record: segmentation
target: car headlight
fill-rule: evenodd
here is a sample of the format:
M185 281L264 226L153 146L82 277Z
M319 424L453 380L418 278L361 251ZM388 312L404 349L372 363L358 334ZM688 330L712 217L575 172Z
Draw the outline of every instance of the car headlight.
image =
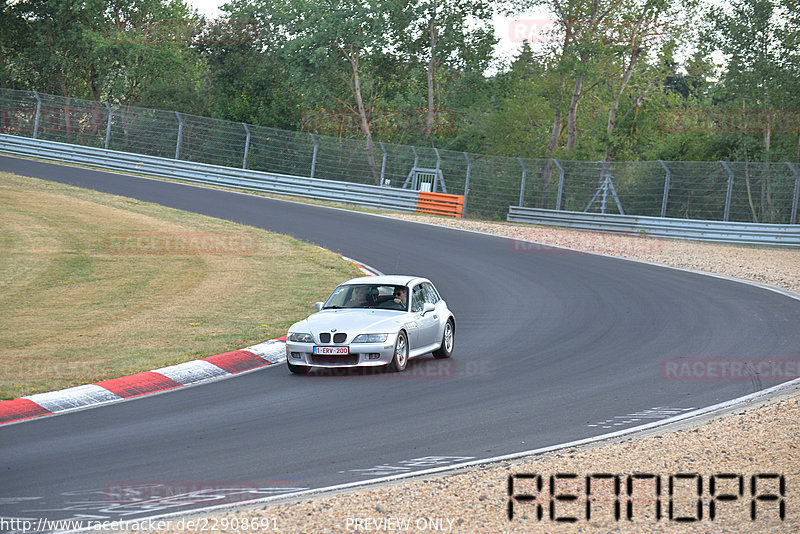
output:
M386 341L388 334L385 333L381 334L361 334L357 336L353 339L352 343L381 343Z
M307 333L295 333L289 333L289 341L293 342L306 343L314 343L314 340L311 334Z

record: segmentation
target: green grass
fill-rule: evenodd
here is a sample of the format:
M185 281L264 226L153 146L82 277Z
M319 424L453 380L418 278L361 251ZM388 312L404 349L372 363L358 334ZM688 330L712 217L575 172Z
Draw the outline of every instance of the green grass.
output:
M5 399L107 379L229 351L283 335L289 325L313 311L313 302L323 299L342 280L361 274L354 266L330 252L292 238L232 223L129 199L0 172L0 286L0 397ZM188 236L221 240L244 239L256 246L233 247L212 254L213 248L156 248L149 245ZM121 239L134 244L126 250L115 244Z

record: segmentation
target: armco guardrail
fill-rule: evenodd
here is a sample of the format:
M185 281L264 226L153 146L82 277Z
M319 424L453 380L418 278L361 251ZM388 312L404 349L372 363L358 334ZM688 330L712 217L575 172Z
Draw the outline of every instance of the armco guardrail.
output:
M678 219L638 216L633 216L538 209L510 206L507 218L508 222L517 222L637 235L718 242L774 245L794 247L800 247L800 225L786 225L726 222L689 219Z
M354 204L376 208L410 211L417 211L418 191L354 183L316 179L252 171L185 161L40 140L4 134L0 134L0 151L5 153L61 161L112 170L138 173L160 177L249 190Z

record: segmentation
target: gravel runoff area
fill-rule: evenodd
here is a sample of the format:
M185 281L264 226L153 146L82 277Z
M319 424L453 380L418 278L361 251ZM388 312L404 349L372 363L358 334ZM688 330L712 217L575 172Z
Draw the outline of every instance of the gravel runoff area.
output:
M439 532L800 532L800 383L796 381L777 395L755 399L727 411L589 444L432 475L283 502L231 506L212 513L170 519L166 532ZM519 253L536 252L538 243L635 259L755 281L795 292L800 291L800 250L714 244L624 236L502 223L492 223L400 214L396 217L495 234L532 242L530 246L509 242ZM587 502L591 518L586 519Z

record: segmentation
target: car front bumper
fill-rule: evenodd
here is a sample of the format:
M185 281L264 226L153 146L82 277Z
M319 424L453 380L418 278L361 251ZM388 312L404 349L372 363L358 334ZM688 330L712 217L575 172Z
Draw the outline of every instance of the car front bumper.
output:
M322 344L286 342L286 357L288 362L294 365L327 368L354 367L371 367L388 365L393 360L396 335L389 335L386 341L381 343ZM313 354L314 346L329 347L348 347L348 355L329 355Z

